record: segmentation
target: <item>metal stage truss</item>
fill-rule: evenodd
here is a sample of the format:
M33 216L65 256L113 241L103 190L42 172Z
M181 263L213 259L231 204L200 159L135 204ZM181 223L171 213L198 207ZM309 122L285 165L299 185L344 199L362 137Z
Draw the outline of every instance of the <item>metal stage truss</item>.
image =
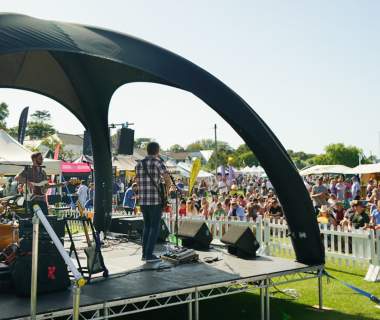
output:
M260 276L200 286L150 295L112 301L90 305L80 307L80 319L87 320L94 320L109 319L141 312L152 310L187 304L188 308L188 320L200 319L199 306L199 302L207 300L244 292L248 290L259 289L261 298L261 319L270 319L270 296L269 289L274 286L311 279L318 279L319 301L319 308L322 309L322 286L323 266L309 266L301 269L286 271ZM62 310L38 314L36 319L72 319L72 308ZM24 317L13 319L26 319Z

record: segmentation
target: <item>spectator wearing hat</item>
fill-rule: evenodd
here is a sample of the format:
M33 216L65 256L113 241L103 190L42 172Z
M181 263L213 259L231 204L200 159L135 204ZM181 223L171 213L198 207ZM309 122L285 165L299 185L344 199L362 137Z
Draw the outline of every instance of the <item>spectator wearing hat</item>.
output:
M317 218L318 223L321 224L331 226L331 225L335 226L336 224L336 222L330 211L329 207L326 205L322 205L319 211Z
M345 212L344 207L342 202L338 201L333 204L333 215L335 219L337 225L339 225L344 218L345 214Z
M357 229L365 227L365 225L369 223L370 221L369 217L365 211L366 206L364 202L362 201L358 201L354 202L353 206L355 210L354 214L351 218L350 223L351 221L351 226L355 229Z
M229 217L237 217L241 220L244 220L245 216L245 213L244 208L243 208L239 205L237 200L236 198L232 198L231 202L231 206L229 211L228 214Z

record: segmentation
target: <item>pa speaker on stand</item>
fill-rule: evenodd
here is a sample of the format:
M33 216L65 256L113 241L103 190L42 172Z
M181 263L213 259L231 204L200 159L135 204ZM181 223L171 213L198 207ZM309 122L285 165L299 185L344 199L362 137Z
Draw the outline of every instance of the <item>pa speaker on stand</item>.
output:
M117 150L118 154L131 155L133 155L134 141L134 130L127 128L121 128L118 132L118 141Z

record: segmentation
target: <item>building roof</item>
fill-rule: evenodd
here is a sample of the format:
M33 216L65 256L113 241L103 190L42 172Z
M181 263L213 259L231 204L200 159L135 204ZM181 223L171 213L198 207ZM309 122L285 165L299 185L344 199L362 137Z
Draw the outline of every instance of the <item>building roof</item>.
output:
M82 136L78 134L74 134L62 133L57 132L56 135L59 139L64 145L78 145L82 146L83 144L83 138Z

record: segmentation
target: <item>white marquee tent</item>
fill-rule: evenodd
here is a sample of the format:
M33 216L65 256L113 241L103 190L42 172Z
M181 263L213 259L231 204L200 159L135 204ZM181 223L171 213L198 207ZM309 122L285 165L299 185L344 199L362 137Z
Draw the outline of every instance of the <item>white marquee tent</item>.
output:
M351 173L354 174L367 174L380 173L380 163L375 163L377 164L366 164L360 165L352 169L351 168Z
M0 175L15 175L23 170L22 165L32 165L31 156L32 152L17 141L9 135L3 130L0 130ZM48 175L56 174L60 174L60 167L61 161L57 160L45 159L43 165L45 166L45 170Z
M300 173L301 176L313 175L328 174L353 174L352 169L352 168L342 165L317 165L301 170Z

